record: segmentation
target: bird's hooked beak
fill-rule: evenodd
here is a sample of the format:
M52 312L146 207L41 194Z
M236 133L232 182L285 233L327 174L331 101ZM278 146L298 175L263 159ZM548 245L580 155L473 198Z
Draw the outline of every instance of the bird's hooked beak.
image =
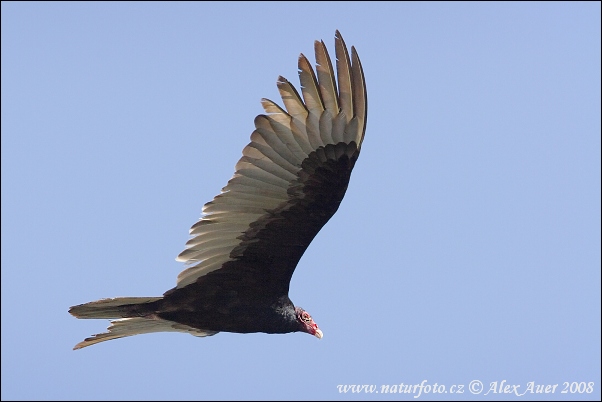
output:
M319 339L322 339L323 337L323 333L320 329L316 329L316 331L314 335L315 336Z

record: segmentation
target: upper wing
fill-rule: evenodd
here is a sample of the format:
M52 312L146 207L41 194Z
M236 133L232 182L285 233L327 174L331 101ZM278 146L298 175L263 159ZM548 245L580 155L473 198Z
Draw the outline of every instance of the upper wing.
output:
M335 38L337 81L324 43L315 41L316 75L303 53L299 58L299 70L303 99L287 80L280 76L277 83L286 111L270 100L263 99L262 104L267 114L257 116L250 143L243 149L243 156L235 166L235 173L221 193L203 207L203 217L190 228L191 238L177 260L193 265L178 274L177 289L198 282L211 282L219 278L226 280L233 286L244 286L244 282L252 282L261 289L286 294L293 271L306 248L321 228L336 211L345 193L351 171L359 154L366 126L367 103L364 76L360 61L353 46L350 59L343 39L337 30Z

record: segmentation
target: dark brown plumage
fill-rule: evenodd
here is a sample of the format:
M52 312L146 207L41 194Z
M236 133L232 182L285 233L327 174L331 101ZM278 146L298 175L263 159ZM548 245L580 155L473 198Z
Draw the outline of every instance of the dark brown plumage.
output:
M299 307L295 307L288 297L289 285L294 270L303 254L315 236L337 210L348 186L350 175L359 154L366 126L367 101L362 67L353 47L351 60L338 30L335 36L338 90L333 68L324 43L315 41L316 75L304 55L299 57L299 70L303 99L286 79L279 77L278 86L287 111L265 98L262 102L267 114L255 118L256 129L235 168L235 174L221 193L203 207L203 216L190 230L191 238L177 259L191 266L178 275L177 286L160 297L137 297L106 299L71 307L69 312L79 318L102 318L115 319L107 332L88 338L76 345L75 350L103 341L137 334L166 331L187 332L197 336L209 336L221 331L242 333L259 332L273 333L306 332L321 338L322 333L309 314Z

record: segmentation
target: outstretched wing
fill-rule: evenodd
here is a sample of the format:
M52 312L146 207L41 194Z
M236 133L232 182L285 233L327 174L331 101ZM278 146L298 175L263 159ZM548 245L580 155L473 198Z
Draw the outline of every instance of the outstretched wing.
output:
M286 111L270 100L263 99L262 104L267 114L257 116L250 143L243 149L243 156L235 166L235 173L221 193L203 207L203 217L190 228L191 239L186 243L186 248L176 259L192 266L179 273L176 290L195 283L200 285L227 281L233 289L245 288L286 295L291 277L300 258L314 237L336 211L346 191L351 171L359 154L366 126L367 100L363 71L357 54L353 46L350 59L343 39L337 30L335 37L337 80L324 42L315 41L316 74L304 54L300 55L298 64L303 100L289 81L280 76L277 83Z

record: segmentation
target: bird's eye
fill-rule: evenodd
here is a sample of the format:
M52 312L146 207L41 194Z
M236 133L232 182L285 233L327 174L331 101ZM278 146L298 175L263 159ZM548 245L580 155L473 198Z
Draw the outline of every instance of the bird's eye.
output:
M301 317L303 321L308 322L312 321L311 320L311 316L306 312L303 312Z

